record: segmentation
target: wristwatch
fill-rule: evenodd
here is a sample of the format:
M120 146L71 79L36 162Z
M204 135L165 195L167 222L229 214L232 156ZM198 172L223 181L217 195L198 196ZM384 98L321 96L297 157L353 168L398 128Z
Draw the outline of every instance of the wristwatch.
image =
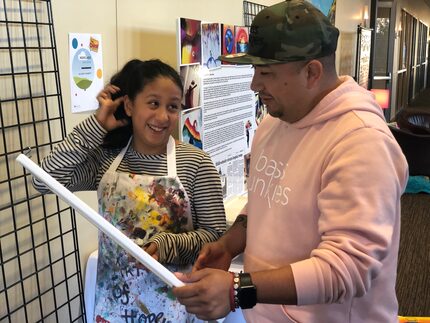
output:
M237 289L237 297L240 308L244 309L248 309L254 307L257 302L257 291L256 286L253 284L250 273L239 273L238 276L239 283Z

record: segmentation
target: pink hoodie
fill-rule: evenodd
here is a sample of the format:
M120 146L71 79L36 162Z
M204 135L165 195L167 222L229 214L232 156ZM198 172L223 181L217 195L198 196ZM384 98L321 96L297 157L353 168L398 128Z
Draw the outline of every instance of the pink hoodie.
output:
M360 322L396 322L398 307L395 291L395 285L400 225L400 198L407 182L408 170L406 160L386 124L381 109L375 102L372 94L359 86L351 77L342 77L343 83L328 95L304 118L292 125L268 116L258 128L252 146L251 171L248 183L248 203L245 209L248 215L247 243L244 264L246 272L265 270L292 264L299 306L287 306L259 304L251 310L245 310L244 314L248 322L328 322L333 323Z

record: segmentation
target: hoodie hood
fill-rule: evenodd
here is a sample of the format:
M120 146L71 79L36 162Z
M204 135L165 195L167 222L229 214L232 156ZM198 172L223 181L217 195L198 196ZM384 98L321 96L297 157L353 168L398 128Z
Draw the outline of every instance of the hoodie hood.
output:
M382 110L376 101L373 93L360 86L349 76L340 76L342 84L328 94L302 119L290 125L298 129L308 127L337 117L345 113L353 111L365 111L373 113L381 118L385 123L385 119Z

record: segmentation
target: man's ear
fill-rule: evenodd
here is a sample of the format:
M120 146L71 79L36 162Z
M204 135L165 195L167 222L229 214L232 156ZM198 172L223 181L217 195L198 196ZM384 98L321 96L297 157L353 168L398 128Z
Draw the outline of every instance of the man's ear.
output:
M128 95L125 95L124 98L124 108L125 112L128 117L131 117L132 112L133 104Z
M324 69L322 63L318 60L314 59L309 62L306 67L307 77L307 88L310 89L315 88L313 87L317 86L323 75Z

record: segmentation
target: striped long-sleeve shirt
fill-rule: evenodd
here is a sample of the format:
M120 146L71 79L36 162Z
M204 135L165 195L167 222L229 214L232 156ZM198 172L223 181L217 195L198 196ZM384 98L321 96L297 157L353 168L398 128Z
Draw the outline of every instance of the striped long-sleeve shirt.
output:
M166 263L189 264L194 262L203 244L217 240L222 235L226 228L226 224L221 185L218 173L211 159L205 152L185 143L179 142L176 146L176 154L177 174L187 192L190 202L194 231L178 234L163 232L154 236L152 240L157 244L160 262ZM64 141L57 145L42 162L42 168L46 171L71 191L81 191L96 190L102 177L122 149L103 148L101 145L106 132L97 121L94 116L90 116L74 128ZM167 154L151 155L144 155L134 150L130 145L117 171L138 174L161 176L167 175ZM36 189L42 193L50 193L49 189L41 182L34 178L33 183Z

